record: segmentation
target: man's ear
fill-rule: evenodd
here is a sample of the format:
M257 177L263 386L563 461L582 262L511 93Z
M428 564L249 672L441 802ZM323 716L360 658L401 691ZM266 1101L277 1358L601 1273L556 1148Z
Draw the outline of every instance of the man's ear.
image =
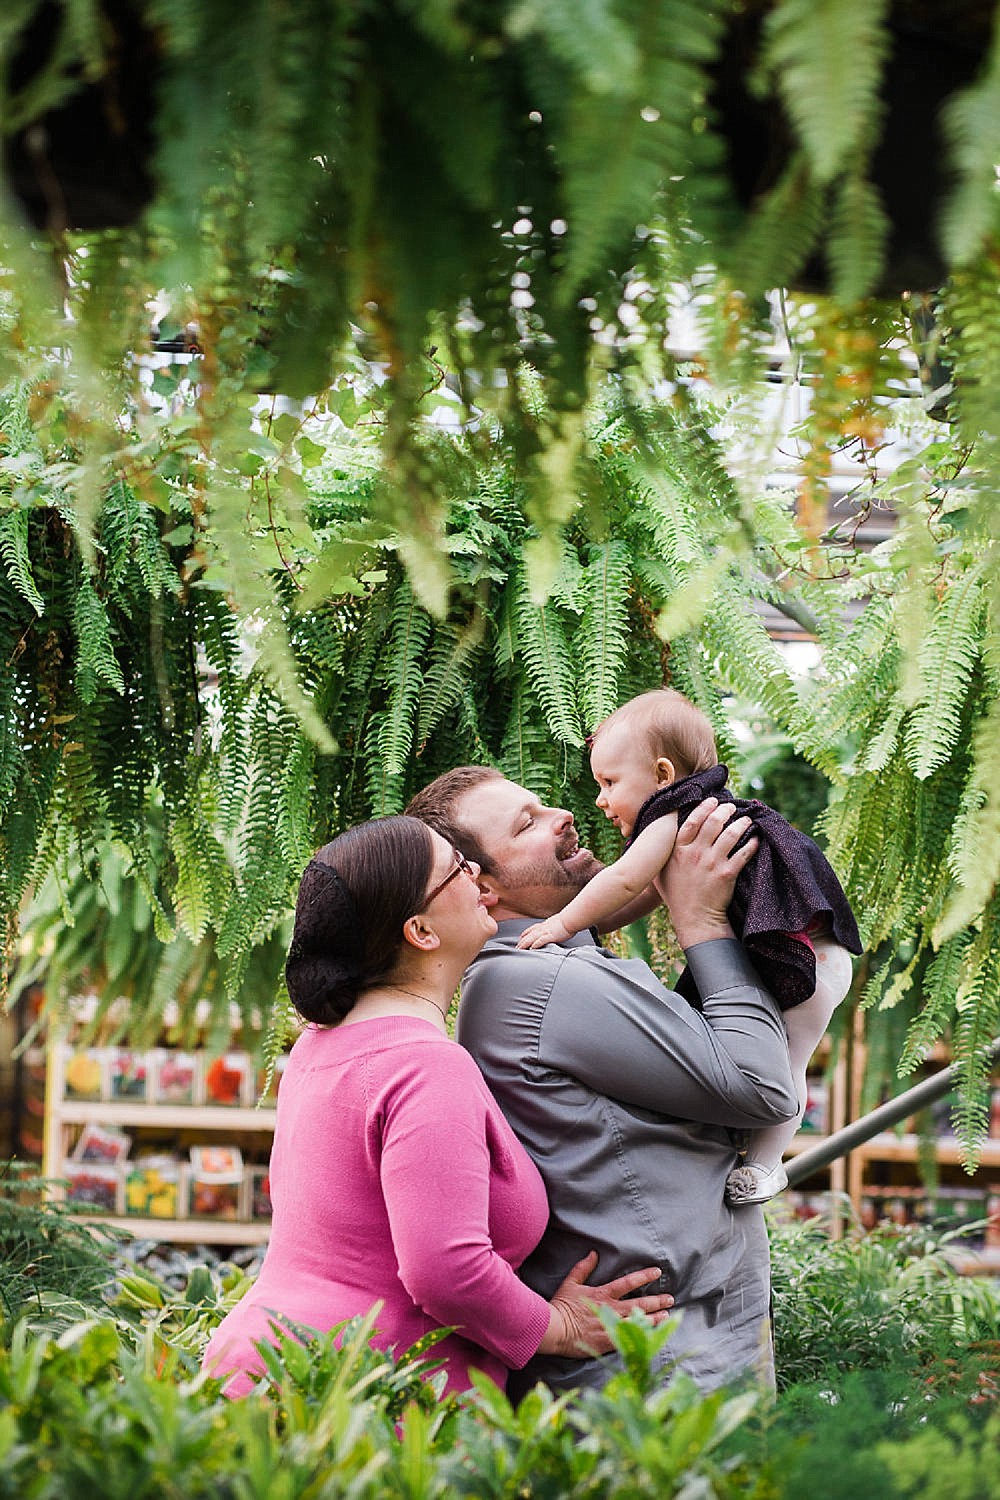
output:
M403 940L421 951L430 952L440 946L440 938L431 925L420 915L415 915L408 918L403 926Z
M662 756L655 761L655 770L657 783L662 786L671 785L677 778L674 764L668 757Z

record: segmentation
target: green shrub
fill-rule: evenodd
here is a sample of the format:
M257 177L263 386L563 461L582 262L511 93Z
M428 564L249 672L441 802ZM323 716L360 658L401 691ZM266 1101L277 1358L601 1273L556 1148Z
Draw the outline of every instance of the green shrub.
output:
M47 1328L70 1324L104 1307L104 1297L113 1277L113 1253L120 1238L107 1227L83 1223L62 1205L42 1201L41 1182L33 1170L10 1160L0 1170L0 1327L26 1314Z
M914 1370L969 1349L978 1342L1000 1339L1000 1294L993 1282L959 1275L946 1258L950 1236L937 1236L919 1227L882 1226L868 1233L831 1240L818 1219L805 1224L771 1224L772 1265L777 1376L780 1391L801 1382L835 1379L836 1373L860 1369Z

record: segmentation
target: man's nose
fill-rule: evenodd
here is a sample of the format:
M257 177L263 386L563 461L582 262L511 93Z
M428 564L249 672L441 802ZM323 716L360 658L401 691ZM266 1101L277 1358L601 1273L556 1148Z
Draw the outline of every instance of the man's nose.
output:
M557 831L562 832L567 828L572 826L574 821L572 813L565 809L557 809L552 810L554 811L554 820Z

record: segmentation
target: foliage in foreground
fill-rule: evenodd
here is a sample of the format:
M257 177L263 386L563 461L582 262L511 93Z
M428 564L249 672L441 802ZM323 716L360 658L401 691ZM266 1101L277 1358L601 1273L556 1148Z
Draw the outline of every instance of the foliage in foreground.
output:
M119 1237L106 1227L81 1223L61 1204L40 1201L41 1179L12 1161L0 1165L0 1322L9 1324L24 1316L30 1324L51 1330L106 1309L105 1297L113 1278L113 1256Z
M626 1368L602 1391L555 1399L539 1386L515 1412L497 1389L484 1382L470 1406L439 1402L408 1356L397 1363L368 1347L371 1319L350 1325L339 1350L328 1335L304 1348L291 1340L270 1358L268 1391L231 1403L194 1368L193 1356L163 1343L150 1331L137 1339L108 1319L78 1323L58 1336L31 1334L23 1322L10 1331L0 1354L0 1497L21 1500L86 1500L96 1492L115 1500L297 1500L306 1496L433 1500L446 1496L628 1497L653 1493L661 1500L697 1495L705 1500L773 1500L799 1495L809 1467L840 1451L855 1487L830 1489L831 1495L892 1497L945 1492L955 1500L979 1500L1000 1431L1000 1413L994 1401L976 1405L952 1396L929 1402L921 1387L852 1377L840 1396L807 1391L774 1408L754 1392L722 1392L700 1398L684 1380L658 1388L648 1362L669 1335L669 1325L653 1330L640 1315L615 1331Z

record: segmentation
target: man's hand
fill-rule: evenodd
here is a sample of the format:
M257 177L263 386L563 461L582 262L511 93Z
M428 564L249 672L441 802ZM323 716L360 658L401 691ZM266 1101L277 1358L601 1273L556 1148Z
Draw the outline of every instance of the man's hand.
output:
M679 830L673 851L659 882L680 945L685 949L703 941L734 936L727 914L737 876L757 851L757 839L752 839L734 855L733 850L752 822L747 816L735 816L736 807L709 797L695 808Z

